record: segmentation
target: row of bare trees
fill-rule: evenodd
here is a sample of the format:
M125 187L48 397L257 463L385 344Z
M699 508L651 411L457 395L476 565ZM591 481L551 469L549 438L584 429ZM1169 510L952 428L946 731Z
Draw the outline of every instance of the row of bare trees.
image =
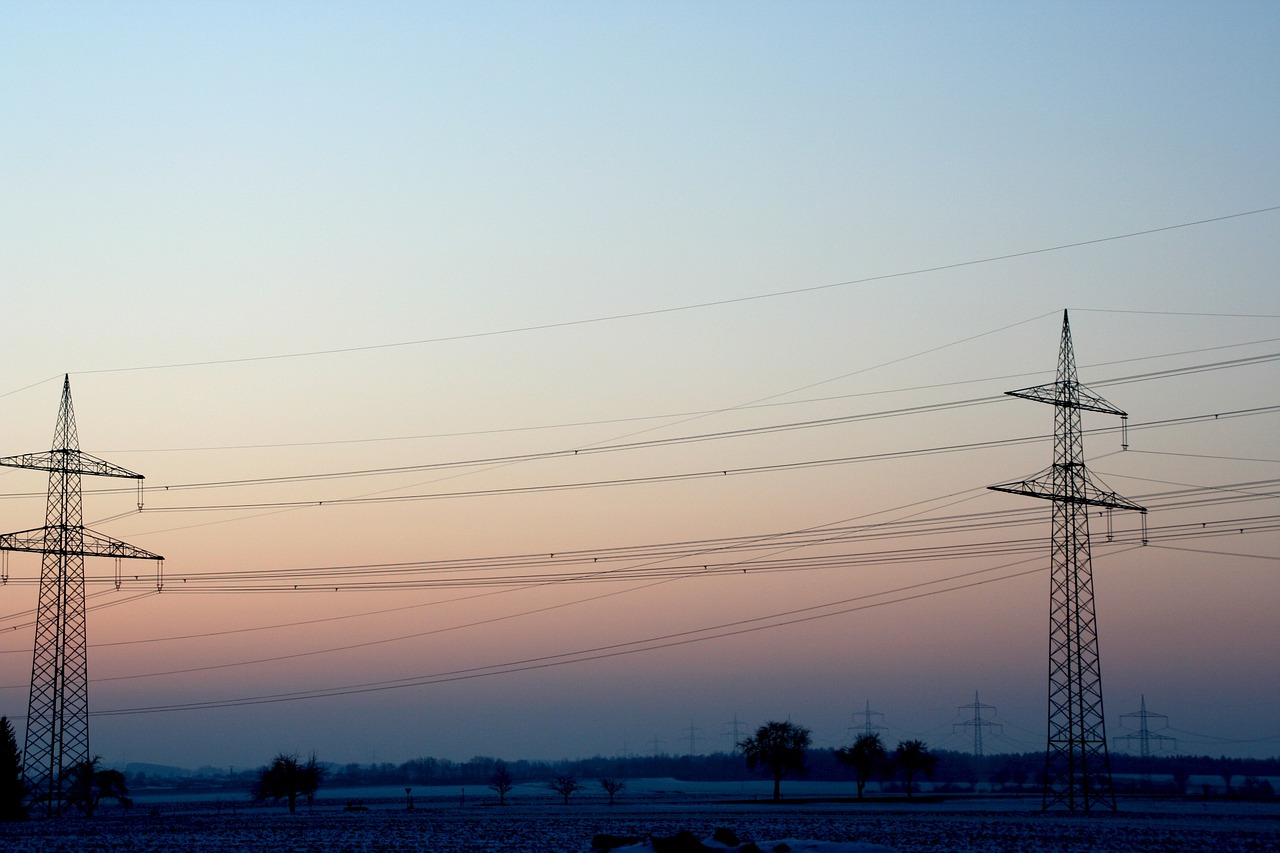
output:
M790 775L804 773L812 736L807 728L789 722L771 721L759 727L753 735L739 744L750 770L766 769L773 778L773 800L781 799L781 780ZM936 760L921 740L901 741L890 755L877 734L864 734L849 747L837 750L836 758L854 769L860 799L870 778L899 770L905 775L907 795L910 799L917 774L931 773ZM293 814L300 797L310 802L326 773L313 753L305 762L295 754L281 753L260 770L250 793L255 800L285 801ZM123 775L119 771L101 768L97 758L73 770L68 800L90 817L103 799L114 799L127 807L131 804ZM0 820L20 819L25 814L21 759L9 720L0 717ZM566 804L584 785L571 773L562 773L547 782L547 787L561 796ZM503 805L515 782L504 762L498 761L489 784ZM600 777L599 786L608 794L610 805L626 785L620 778Z
M914 779L920 774L931 775L937 760L922 740L905 740L898 743L892 753L887 752L878 734L868 732L858 737L850 747L842 747L836 751L836 758L854 769L858 797L862 799L867 782L875 775L887 776L899 769L905 777L907 798L911 799Z
M887 752L878 734L870 733L858 737L854 744L836 751L836 758L854 769L859 799L863 797L866 784L874 775L887 775L899 769L905 777L907 797L911 799L914 780L922 773L931 776L936 760L922 740L906 740L899 742L892 753ZM773 777L773 800L781 800L781 780L789 775L805 773L807 752L811 744L811 733L808 729L788 721L770 721L759 727L752 736L739 743L750 769L765 768Z
M514 786L514 781L505 764L498 760L489 787L499 795L499 805L505 805L505 798ZM583 788L582 784L572 773L558 774L546 786L563 797L564 802L567 806L571 796ZM620 779L602 776L599 780L600 787L608 794L610 806L614 804L616 795L626 788L625 782Z
M874 776L900 771L905 775L907 798L911 797L915 780L920 773L931 774L936 760L922 740L901 741L890 754L877 734L863 734L849 747L837 750L836 757L855 771L858 797L863 797L866 784ZM770 721L759 727L754 734L739 744L749 768L766 770L773 778L773 800L781 800L781 782L786 776L805 773L807 752L811 745L811 731L789 721ZM311 799L325 773L313 754L305 764L296 755L280 754L260 772L251 794L256 800L286 800L292 814L300 797ZM505 763L497 761L488 786L498 795L500 805L505 805L507 795L516 784ZM561 796L567 806L572 795L583 789L583 784L571 773L558 774L545 785ZM626 785L620 778L603 777L598 780L611 805Z

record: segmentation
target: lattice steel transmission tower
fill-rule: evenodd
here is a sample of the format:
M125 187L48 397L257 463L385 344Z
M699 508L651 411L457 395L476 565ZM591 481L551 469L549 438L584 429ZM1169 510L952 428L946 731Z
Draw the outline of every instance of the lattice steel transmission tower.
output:
M91 759L88 744L88 689L84 556L162 560L160 556L83 527L81 475L118 477L139 480L139 498L143 476L80 451L68 380L66 376L51 451L0 458L0 466L49 471L49 479L45 527L0 535L0 551L21 551L42 553L35 638L24 750L24 776L36 808L56 818L67 803L69 775L81 764ZM162 573L157 569L157 587L162 586Z
M1105 730L1088 522L1089 507L1135 510L1143 514L1143 540L1146 544L1145 508L1097 485L1085 466L1080 412L1089 411L1119 416L1127 424L1127 414L1078 383L1068 315L1064 312L1055 382L1006 393L1055 406L1055 453L1053 466L1026 480L989 487L995 490L1050 500L1052 504L1052 532L1050 598L1050 652L1048 730L1043 809L1059 806L1088 811L1096 805L1116 809Z
M1113 740L1126 742L1137 740L1139 744L1139 753L1142 758L1149 758L1152 753L1151 749L1153 742L1163 749L1175 749L1176 738L1156 733L1151 727L1151 721L1157 721L1159 729L1167 726L1167 715L1147 711L1144 693L1140 702L1140 711L1122 714L1120 718L1122 727L1126 720L1137 719L1139 726L1138 731L1117 737Z
M854 713L854 718L861 716L864 718L863 724L860 728L861 734L872 735L883 731L884 727L873 722L874 718L884 719L884 714L880 712L871 711L869 700L867 700L865 706L865 711L860 713Z
M953 730L973 727L973 754L977 757L983 757L984 753L983 736L984 729L996 734L1002 731L1002 725L982 718L982 710L996 710L994 706L986 705L980 702L978 693L976 690L973 704L959 706L959 711L970 710L974 713L972 718L963 722L953 724Z

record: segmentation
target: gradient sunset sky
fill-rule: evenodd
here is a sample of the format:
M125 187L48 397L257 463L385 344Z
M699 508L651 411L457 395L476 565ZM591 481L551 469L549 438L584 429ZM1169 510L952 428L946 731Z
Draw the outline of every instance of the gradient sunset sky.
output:
M848 744L868 702L887 736L965 750L962 706L978 692L1005 727L988 752L1044 748L1048 662L1048 503L986 490L1051 464L1053 409L1001 393L1052 380L1063 310L1069 308L1081 380L1131 415L1127 452L1112 417L1085 415L1087 457L1100 481L1151 509L1145 548L1136 514L1095 517L1094 569L1108 735L1145 699L1188 754L1280 755L1280 285L1280 5L1273 3L516 3L114 3L4 4L0 9L0 457L49 449L63 376L70 374L82 449L146 475L145 510L119 481L85 478L85 524L166 557L162 593L149 563L90 562L91 751L110 763L254 766L287 749L342 763L485 755L512 759L690 751L729 750L733 731L790 716L826 747ZM0 710L23 727L39 556L10 554L0 598ZM43 525L45 478L35 472L0 468L0 530Z

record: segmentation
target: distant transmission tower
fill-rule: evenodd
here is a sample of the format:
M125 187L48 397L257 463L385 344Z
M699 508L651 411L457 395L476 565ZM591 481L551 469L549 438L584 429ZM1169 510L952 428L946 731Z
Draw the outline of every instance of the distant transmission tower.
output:
M731 754L737 755L740 751L741 731L744 724L739 719L736 712L733 719L730 724L725 724L731 726L732 746Z
M970 710L974 713L972 719L959 723L953 724L953 731L960 728L973 727L973 754L977 757L984 756L983 741L983 733L984 729L988 730L997 735L1002 729L1002 725L983 719L982 710L996 710L994 706L982 704L979 700L978 693L976 690L973 704L959 706L959 711Z
M162 560L159 556L82 527L81 475L93 475L138 479L140 494L142 476L79 451L69 380L66 376L51 451L0 458L0 466L49 471L49 479L45 527L0 535L0 551L37 552L43 554L24 750L24 777L36 805L51 817L60 816L67 801L69 777L78 765L90 760L88 741L88 694L84 556ZM162 585L162 575L157 571L157 587Z
M1050 595L1050 655L1048 729L1043 809L1059 806L1087 811L1096 805L1116 809L1105 731L1088 528L1088 507L1129 509L1143 513L1143 539L1146 543L1145 508L1096 485L1084 463L1081 410L1117 415L1127 424L1127 414L1078 383L1068 316L1064 310L1056 379L1053 383L1007 392L1011 395L1055 406L1055 454L1053 466L1027 480L989 487L995 490L1050 500L1052 504L1052 535Z
M875 712L870 709L869 699L866 703L864 712L853 715L855 719L860 715L865 719L860 729L861 734L871 735L879 733L885 727L875 724L873 721L874 717L883 719L884 715L880 712Z
M1139 744L1139 753L1142 758L1150 758L1152 743L1158 744L1162 750L1175 748L1176 739L1172 737L1153 732L1150 725L1151 721L1158 721L1158 728L1163 728L1167 726L1167 715L1148 712L1145 703L1145 695L1141 695L1140 712L1122 714L1120 718L1122 722L1128 719L1138 719L1139 729L1135 732L1116 737L1115 741L1130 741L1137 740Z
M700 731L695 726L693 721L691 720L689 727L689 755L692 756L697 754L696 742L700 739L696 732Z

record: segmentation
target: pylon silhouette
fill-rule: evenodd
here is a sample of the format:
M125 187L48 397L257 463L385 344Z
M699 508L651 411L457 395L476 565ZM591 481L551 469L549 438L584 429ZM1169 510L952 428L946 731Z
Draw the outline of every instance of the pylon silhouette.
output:
M1122 714L1120 718L1122 727L1126 720L1138 720L1139 731L1117 737L1113 740L1120 742L1138 741L1140 756L1145 759L1151 757L1153 741L1160 749L1174 749L1176 744L1176 739L1169 736L1159 734L1152 730L1150 725L1151 721L1157 721L1162 727L1167 725L1167 715L1147 711L1145 703L1145 694L1141 694L1140 711L1131 713Z
M68 800L68 785L75 770L90 759L88 743L88 691L84 556L162 560L160 556L82 527L81 475L143 479L141 475L80 451L68 376L65 380L51 451L0 458L0 466L49 471L49 479L45 527L0 535L0 550L42 553L33 660L24 749L24 777L36 808L50 817L60 816ZM162 586L162 574L157 571L157 587Z
M984 757L983 729L990 730L994 735L1002 732L1002 725L982 718L982 710L997 710L994 706L987 705L980 702L978 693L976 690L973 704L959 706L959 710L971 710L973 714L972 718L960 723L953 724L953 732L958 729L973 728L973 754L977 757Z
M1011 395L1055 406L1055 457L1052 467L1026 480L988 487L995 490L1050 500L1052 504L1052 531L1050 601L1050 654L1048 734L1042 808L1061 806L1088 811L1096 805L1116 809L1106 740L1088 522L1088 507L1129 509L1142 512L1145 544L1145 508L1098 486L1084 465L1081 411L1094 411L1127 418L1127 414L1078 383L1068 315L1064 310L1056 379L1053 383L1007 392Z

